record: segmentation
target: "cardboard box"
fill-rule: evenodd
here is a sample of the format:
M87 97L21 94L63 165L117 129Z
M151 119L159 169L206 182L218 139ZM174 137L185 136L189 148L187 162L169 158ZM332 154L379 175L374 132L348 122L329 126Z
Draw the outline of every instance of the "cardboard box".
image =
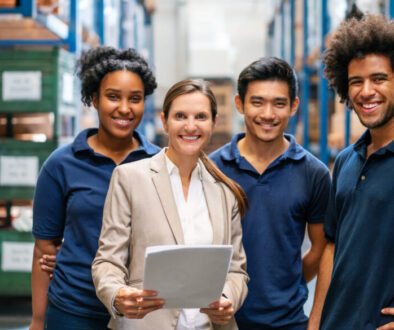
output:
M232 119L234 108L234 100L233 102L234 94L234 88L231 80L209 80L211 83L211 89L215 96L217 102L218 112L219 117L215 128L215 132L231 132L232 126Z

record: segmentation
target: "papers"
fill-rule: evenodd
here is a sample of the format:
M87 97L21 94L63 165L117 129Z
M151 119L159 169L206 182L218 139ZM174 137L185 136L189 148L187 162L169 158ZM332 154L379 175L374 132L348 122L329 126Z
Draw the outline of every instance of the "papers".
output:
M232 245L165 245L148 247L146 253L144 276L144 289L154 290L158 292L158 298L165 298L165 303L164 308L194 308L209 307L209 304L220 299L229 267L232 254Z

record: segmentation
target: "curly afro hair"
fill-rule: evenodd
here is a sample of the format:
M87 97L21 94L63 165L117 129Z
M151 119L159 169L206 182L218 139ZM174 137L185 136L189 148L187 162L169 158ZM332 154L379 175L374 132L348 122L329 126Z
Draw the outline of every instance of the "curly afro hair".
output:
M345 102L348 107L352 109L348 94L348 65L351 60L356 58L361 59L370 54L378 54L386 56L390 59L391 68L394 69L394 21L387 21L383 16L377 15L366 15L360 19L356 18L352 18L341 23L338 29L333 35L326 50L323 54L324 70L330 86L335 89L340 97L341 102Z
M157 85L155 78L145 59L133 49L121 50L105 46L100 46L91 49L84 53L76 63L76 72L81 81L81 99L84 104L88 106L92 104L93 95L99 91L101 81L106 74L111 72L123 70L131 71L140 77L144 85L144 95L146 96L152 94Z

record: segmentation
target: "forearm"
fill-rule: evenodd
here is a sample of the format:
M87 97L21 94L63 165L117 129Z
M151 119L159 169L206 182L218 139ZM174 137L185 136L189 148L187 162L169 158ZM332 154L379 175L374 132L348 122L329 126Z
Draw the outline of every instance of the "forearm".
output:
M44 325L45 315L48 302L47 293L50 281L50 274L41 268L40 259L44 253L51 254L55 254L57 250L54 242L50 241L43 243L43 241L38 242L36 241L34 248L32 270L31 284L32 290L32 324L30 329L43 329Z
M319 265L324 249L326 245L327 241L324 236L323 223L318 223L316 224L308 224L308 235L311 242L311 248L303 255L302 262L302 267L303 275L306 281L307 282L311 281L318 273Z
M333 268L333 262L335 245L332 243L328 243L325 248L321 259L319 269L316 287L315 292L314 301L310 317L308 326L308 330L315 330L319 329L321 315L324 303L329 286L331 281L331 277Z
M32 322L39 326L43 330L45 316L47 305L48 300L47 295L47 291L50 281L49 274L41 269L40 261L41 255L38 255L35 248L33 260L32 273L31 281L32 293L32 311L33 313L32 318Z
M302 262L302 268L304 279L305 277L306 282L310 282L317 274L319 269L319 263L321 259L321 254L316 252L311 249L310 249L303 255Z

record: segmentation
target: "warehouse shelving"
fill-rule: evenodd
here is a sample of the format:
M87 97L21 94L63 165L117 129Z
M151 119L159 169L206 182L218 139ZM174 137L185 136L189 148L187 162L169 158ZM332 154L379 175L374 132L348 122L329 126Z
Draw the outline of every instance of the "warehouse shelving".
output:
M19 0L14 8L0 7L0 109L0 228L0 264L0 296L17 296L30 295L30 275L32 252L34 242L31 232L20 232L10 226L15 208L32 206L35 182L40 167L52 151L59 146L71 141L79 129L80 113L81 106L77 93L78 83L73 74L75 61L81 52L96 44L102 44L122 48L134 47L153 62L153 55L150 31L150 9L141 0L114 0L110 2L104 0L64 1L66 15L44 14L42 8L37 8L36 0ZM149 124L154 122L154 108L153 99L148 99L142 129L149 129ZM3 94L16 86L22 71L26 90L15 93L14 98ZM115 13L120 21L113 21L114 8L119 11ZM28 88L34 89L30 94L39 94L40 97L29 95ZM93 43L85 41L92 38Z
M336 102L333 91L328 88L327 81L324 77L321 55L325 47L325 41L331 30L337 28L331 24L329 0L280 0L271 23L268 49L270 55L280 57L286 60L294 66L300 78L301 88L301 102L300 107L302 119L302 143L305 148L315 153L327 164L331 161L337 150L329 148L328 137L331 110ZM318 141L311 142L311 118L311 103L312 97L317 97L318 105L319 135ZM344 146L348 146L351 142L351 111L345 111L343 118L343 134ZM379 0L379 9L381 13L394 18L394 0ZM295 134L297 124L293 118L289 126L289 131ZM347 10L358 1L355 0L346 0ZM312 92L316 86L318 92L316 96ZM314 18L316 24L311 24Z
M69 5L69 11L68 24L64 23L58 16L50 14L46 15L37 13L36 1L32 0L20 0L19 5L12 8L0 8L0 14L16 15L18 14L23 17L16 16L14 19L14 24L18 24L21 29L26 25L39 27L39 25L53 33L51 38L49 34L40 39L36 39L36 35L31 35L31 31L27 31L23 34L14 39L10 38L6 35L0 36L0 47L20 45L36 45L68 46L69 52L75 52L77 49L78 34L77 19L77 0L70 0Z

